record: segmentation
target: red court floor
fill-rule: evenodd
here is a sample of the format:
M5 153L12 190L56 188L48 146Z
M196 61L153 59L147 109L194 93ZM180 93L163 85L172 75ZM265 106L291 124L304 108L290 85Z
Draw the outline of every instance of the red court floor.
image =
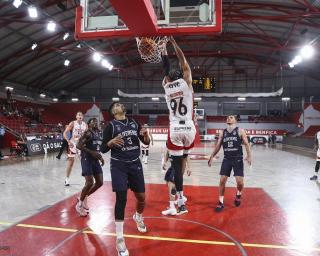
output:
M285 213L280 208L262 189L254 188L245 189L242 205L238 208L233 206L235 189L227 188L225 200L225 210L220 213L215 213L214 209L218 192L216 187L192 186L185 186L185 193L188 198L187 205L190 213L177 217L161 217L161 211L165 209L168 203L166 185L147 184L147 204L144 216L148 231L144 234L139 234L131 217L133 215L135 202L132 193L129 193L126 215L125 230L127 246L131 256L145 255L150 256L167 255L165 256L195 255L235 256L239 255L262 256L277 256L320 255L320 248L290 248L298 245L291 244ZM77 195L60 202L53 206L11 227L0 233L0 255L28 256L42 255L116 255L115 244L113 215L114 195L111 191L110 183L106 182L102 188L89 199L90 217L79 217L74 210Z

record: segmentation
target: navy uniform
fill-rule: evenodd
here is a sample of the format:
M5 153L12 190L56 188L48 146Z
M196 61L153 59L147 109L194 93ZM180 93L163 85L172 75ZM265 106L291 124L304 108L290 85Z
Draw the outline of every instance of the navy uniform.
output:
M240 134L239 127L235 127L230 133L227 129L224 129L223 133L222 144L224 152L224 158L221 166L220 175L222 175L230 177L231 171L233 168L234 174L234 176L239 176L243 177L244 173L243 168L244 170L243 160L242 139Z
M114 192L121 191L126 191L129 187L133 192L140 193L145 193L145 185L143 171L139 156L140 156L140 144L139 139L144 142L143 138L140 134L141 126L135 120L126 118L125 120L112 120L103 132L102 153L106 153L109 149L106 143L120 134L124 142L124 145L120 147L116 146L112 147L111 150L110 168L112 181L112 188Z
M84 151L81 151L81 160L82 172L82 176L91 176L102 173L102 169L98 159L93 158L90 154ZM99 152L102 143L102 139L100 131L93 131L89 130L86 132L90 132L92 134L91 139L86 142L86 148L95 151Z

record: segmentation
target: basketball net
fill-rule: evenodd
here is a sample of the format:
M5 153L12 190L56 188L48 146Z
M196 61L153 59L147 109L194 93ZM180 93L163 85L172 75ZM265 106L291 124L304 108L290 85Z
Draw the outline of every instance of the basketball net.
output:
M167 42L168 42L168 38L166 37L155 36L153 37L136 37L137 47L140 55L143 60L150 63L158 63L162 61L161 55ZM140 40L145 39L151 40L152 44L142 44Z

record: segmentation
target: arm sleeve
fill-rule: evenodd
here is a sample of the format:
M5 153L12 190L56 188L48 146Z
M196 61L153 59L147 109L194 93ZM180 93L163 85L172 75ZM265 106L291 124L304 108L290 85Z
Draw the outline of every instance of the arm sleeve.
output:
M170 75L169 74L170 68L170 64L169 60L168 55L163 55L161 56L162 58L163 66L165 73L166 76Z
M110 149L107 145L107 144L112 138L113 128L110 122L105 129L104 128L103 135L102 144L100 150L103 153L107 153Z

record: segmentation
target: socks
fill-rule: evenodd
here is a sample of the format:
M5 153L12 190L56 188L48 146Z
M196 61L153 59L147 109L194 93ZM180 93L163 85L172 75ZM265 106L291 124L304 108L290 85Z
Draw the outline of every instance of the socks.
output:
M116 235L117 239L123 238L123 228L124 222L122 221L117 221L115 222L116 230Z
M219 200L223 205L224 200L224 196L219 196Z
M237 189L237 194L235 195L240 196L241 196L242 192L238 190Z
M184 205L183 196L183 191L177 191L178 199L178 207L179 207L183 205Z
M174 208L175 208L174 201L169 201L169 205L171 209Z
M142 214L139 214L137 211L135 214L137 219L141 219L142 218Z

